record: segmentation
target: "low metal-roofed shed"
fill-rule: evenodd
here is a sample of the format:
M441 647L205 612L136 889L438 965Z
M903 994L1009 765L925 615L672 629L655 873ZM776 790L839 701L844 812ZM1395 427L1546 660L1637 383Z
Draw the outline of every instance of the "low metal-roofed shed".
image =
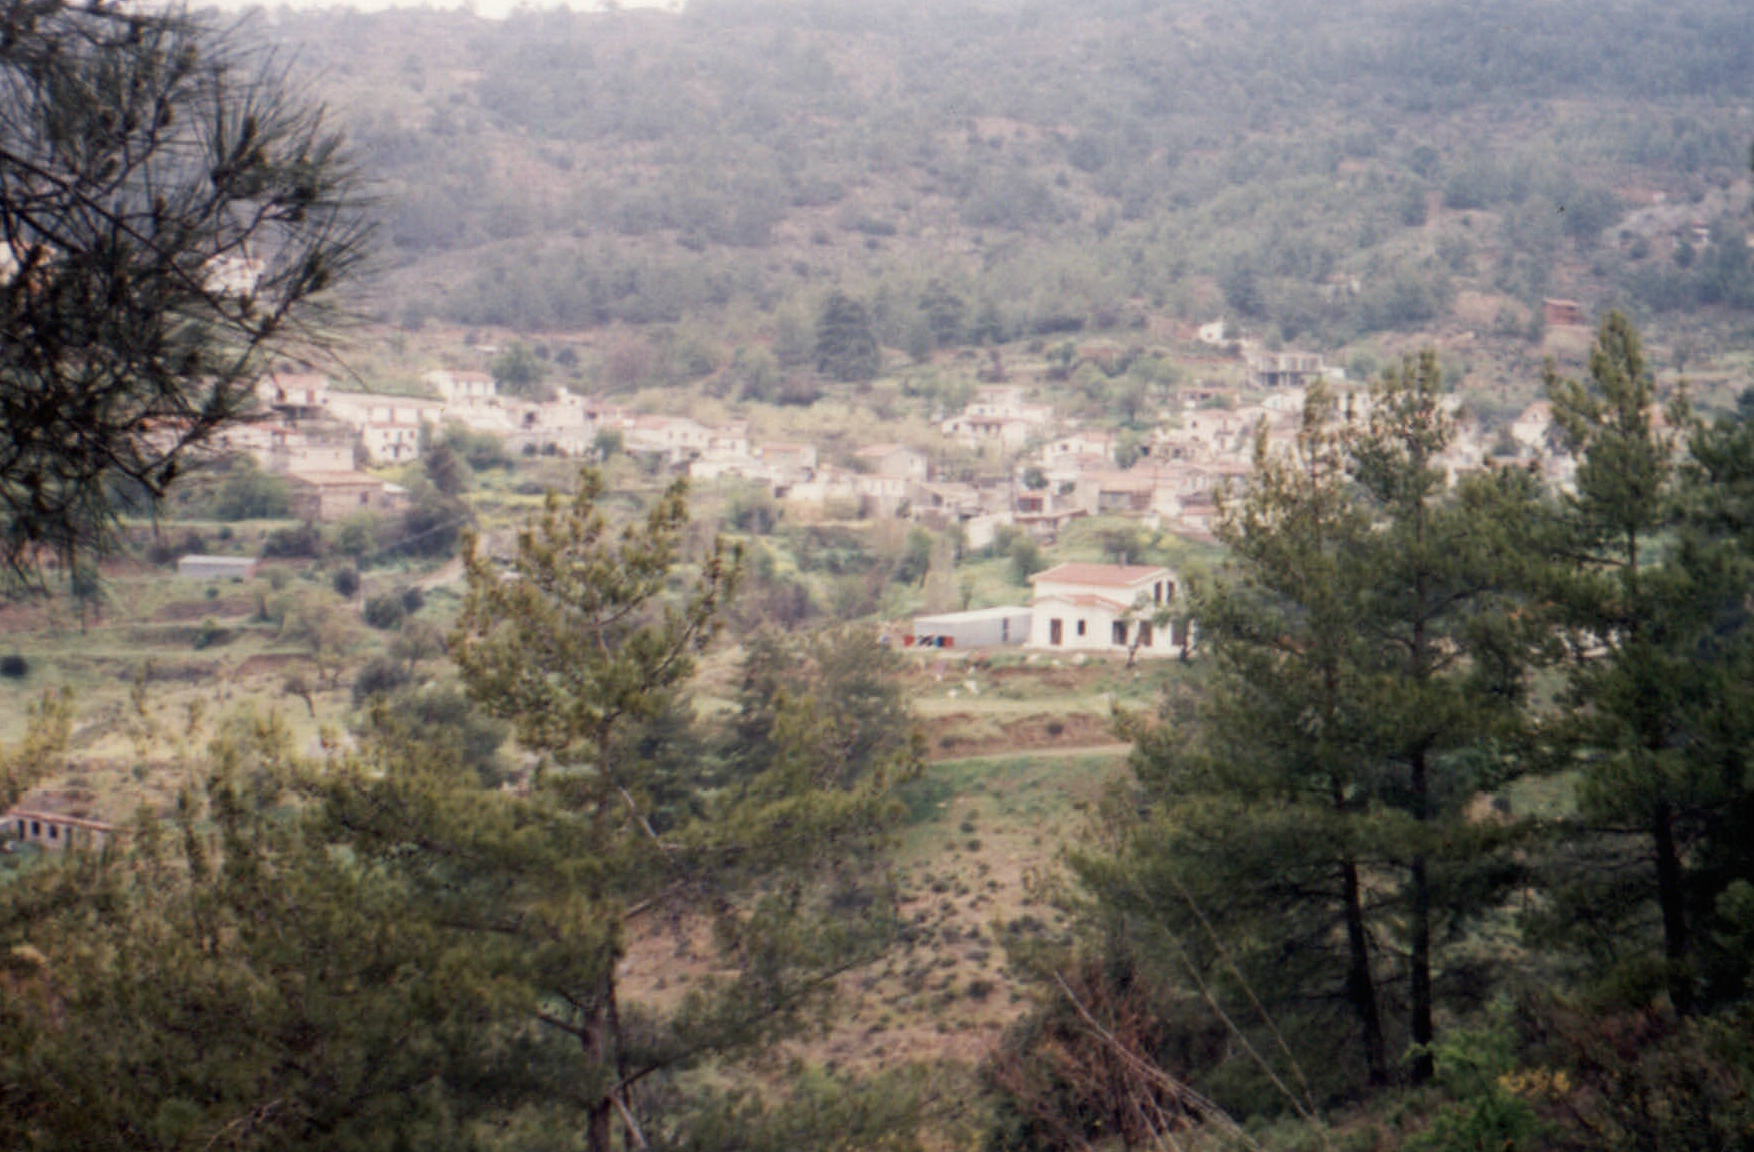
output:
M184 555L177 560L177 572L179 577L198 579L249 579L254 573L257 560L253 557L197 555Z
M918 617L914 619L910 643L915 646L954 648L972 648L1022 645L1029 640L1032 610L1024 606L1005 606Z

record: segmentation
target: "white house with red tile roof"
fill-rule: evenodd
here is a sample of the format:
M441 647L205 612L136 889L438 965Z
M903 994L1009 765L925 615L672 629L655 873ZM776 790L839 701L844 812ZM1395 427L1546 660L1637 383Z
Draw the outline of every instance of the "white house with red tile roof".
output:
M712 442L714 430L688 417L655 415L638 415L624 433L624 450L630 453L648 453L660 456L668 463L678 464L707 450Z
M1043 465L1052 465L1065 459L1084 457L1100 457L1112 461L1116 438L1112 432L1084 430L1072 433L1044 445L1042 451Z
M819 467L819 451L813 444L798 442L768 442L755 447L755 455L774 469L780 483L795 483L811 478Z
M944 435L966 445L974 446L984 442L995 442L1007 447L1016 448L1025 446L1042 425L1019 416L991 416L965 413L945 419L940 426Z
M975 397L962 412L943 421L940 426L944 435L968 444L991 440L1014 447L1021 446L1052 422L1053 412L1051 405L1025 403L1023 388L1015 385L989 385L979 389Z
M1167 656L1181 651L1183 637L1180 627L1160 628L1151 619L1157 610L1175 602L1178 580L1171 570L1163 566L1067 563L1030 576L1034 589L1031 610L1030 646L1042 649L1125 654L1135 647L1141 656Z

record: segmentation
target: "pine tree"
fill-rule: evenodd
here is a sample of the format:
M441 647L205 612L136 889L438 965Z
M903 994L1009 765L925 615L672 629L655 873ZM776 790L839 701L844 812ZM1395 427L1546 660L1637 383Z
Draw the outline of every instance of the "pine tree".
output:
M208 20L175 5L147 9L49 0L7 7L0 21L0 329L0 562L18 575L34 576L41 549L67 556L108 542L121 494L151 502L161 498L195 449L251 410L257 378L282 357L322 346L338 293L359 267L367 231L357 175L318 106Z
M599 506L602 481L587 469L571 501L555 496L521 534L510 571L502 572L472 545L467 562L469 589L452 648L470 696L513 725L522 746L539 760L522 793L498 791L438 758L404 757L397 771L340 783L329 792L332 817L364 856L411 874L440 922L465 925L489 949L510 941L504 979L528 992L535 1021L574 1042L579 1056L571 1095L582 1102L584 1137L593 1152L608 1152L618 1124L635 1144L645 1143L636 1087L656 1075L764 1046L811 1019L835 973L874 954L888 928L880 871L869 867L895 811L886 794L894 760L869 763L855 775L835 756L829 705L781 708L772 725L770 758L730 774L703 754L694 763L641 743L652 724L677 724L694 660L715 633L717 614L738 579L738 559L715 546L681 579L687 512L683 485L667 490L643 519L615 529ZM715 968L672 1010L627 1003L623 966L630 933L662 916L695 916L713 928Z
M1406 871L1402 887L1413 1079L1421 1083L1432 1075L1430 1047L1435 1038L1435 942L1487 906L1508 877L1491 850L1498 833L1464 817L1463 807L1476 793L1497 787L1523 766L1512 758L1524 725L1525 673L1544 636L1530 593L1539 588L1537 490L1529 473L1505 469L1469 477L1453 489L1439 460L1453 434L1434 353L1409 358L1372 391L1369 419L1348 445L1349 466L1371 529L1356 557L1362 602L1361 752L1382 772L1376 799L1408 823L1393 857Z
M1578 459L1576 490L1565 502L1561 548L1570 573L1561 591L1577 657L1569 675L1569 721L1560 732L1580 773L1580 850L1605 850L1611 863L1560 896L1557 916L1603 926L1606 966L1626 978L1644 962L1632 917L1654 904L1662 957L1658 982L1677 1012L1691 1012L1696 1000L1703 924L1711 919L1714 899L1740 868L1710 878L1702 870L1708 851L1744 837L1723 822L1748 810L1748 678L1754 662L1744 600L1750 577L1746 494L1752 478L1747 434L1731 423L1694 431L1694 462L1686 461L1676 426L1687 422L1683 406L1661 415L1636 331L1622 315L1606 318L1591 354L1587 382L1547 375L1554 413ZM1645 877L1631 888L1612 882L1629 862Z
M1511 875L1500 829L1464 819L1463 805L1516 770L1510 753L1521 733L1524 673L1540 634L1523 592L1533 576L1512 559L1529 552L1535 525L1535 484L1525 472L1493 473L1452 486L1436 462L1451 434L1434 357L1411 358L1371 392L1369 416L1337 422L1331 401L1313 393L1295 449L1282 457L1260 447L1251 486L1225 509L1222 534L1234 553L1232 577L1200 595L1194 607L1214 676L1208 699L1184 722L1132 723L1135 771L1156 812L1118 856L1089 856L1079 863L1084 878L1112 907L1163 925L1205 979L1243 978L1286 1034L1333 1051L1340 1035L1361 1079L1380 1085L1390 1077L1392 978L1404 972L1406 1035L1415 1047L1413 1079L1429 1077L1428 1047L1435 1037L1437 944L1491 904ZM1330 1058L1322 1066L1330 1090L1350 1079ZM1325 1019L1322 1004L1341 1004L1350 1020Z
M1359 598L1345 568L1369 527L1353 501L1333 402L1320 391L1311 395L1293 451L1282 456L1257 443L1252 484L1225 511L1220 534L1233 551L1235 579L1205 591L1196 608L1215 681L1207 701L1194 715L1128 726L1136 742L1133 764L1148 795L1163 807L1135 845L1157 916L1167 915L1188 948L1216 964L1200 922L1217 927L1248 982L1270 986L1266 994L1278 1012L1302 994L1326 989L1353 1016L1342 1051L1358 1054L1368 1082L1387 1083L1389 1064L1379 985L1383 961L1370 926L1376 910L1367 907L1363 838L1347 826L1367 819L1373 789L1356 749L1360 721L1355 709ZM1286 1031L1333 1031L1332 1020L1282 1019Z

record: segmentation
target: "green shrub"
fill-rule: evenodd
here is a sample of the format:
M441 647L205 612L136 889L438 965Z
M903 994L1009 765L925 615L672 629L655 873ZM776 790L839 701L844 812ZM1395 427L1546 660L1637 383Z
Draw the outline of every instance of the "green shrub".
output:
M407 614L407 610L402 596L397 593L385 593L368 598L363 611L363 618L369 626L382 630L393 630L401 625Z
M314 558L322 555L323 539L314 524L308 523L278 530L271 533L264 542L261 554L263 558Z
M1539 1116L1528 1099L1510 1090L1517 1069L1516 1040L1506 1009L1495 1009L1492 1019L1482 1027L1453 1029L1431 1047L1438 1083L1450 1099L1433 1118L1429 1126L1406 1143L1410 1152L1471 1152L1482 1148L1511 1152L1529 1145L1542 1129Z
M399 663L383 657L374 657L364 665L356 675L352 688L353 703L358 706L374 696L387 695L406 684L410 678L406 669Z

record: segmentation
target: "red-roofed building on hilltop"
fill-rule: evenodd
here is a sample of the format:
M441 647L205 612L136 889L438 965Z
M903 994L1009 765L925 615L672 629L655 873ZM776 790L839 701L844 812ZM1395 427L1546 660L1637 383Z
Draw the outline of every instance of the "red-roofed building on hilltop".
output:
M1162 566L1067 563L1030 576L1034 591L1031 609L1030 646L1038 648L1165 657L1180 651L1185 642L1185 624L1177 623L1168 628L1158 627L1158 612L1174 603L1177 593L1177 578L1171 570Z

